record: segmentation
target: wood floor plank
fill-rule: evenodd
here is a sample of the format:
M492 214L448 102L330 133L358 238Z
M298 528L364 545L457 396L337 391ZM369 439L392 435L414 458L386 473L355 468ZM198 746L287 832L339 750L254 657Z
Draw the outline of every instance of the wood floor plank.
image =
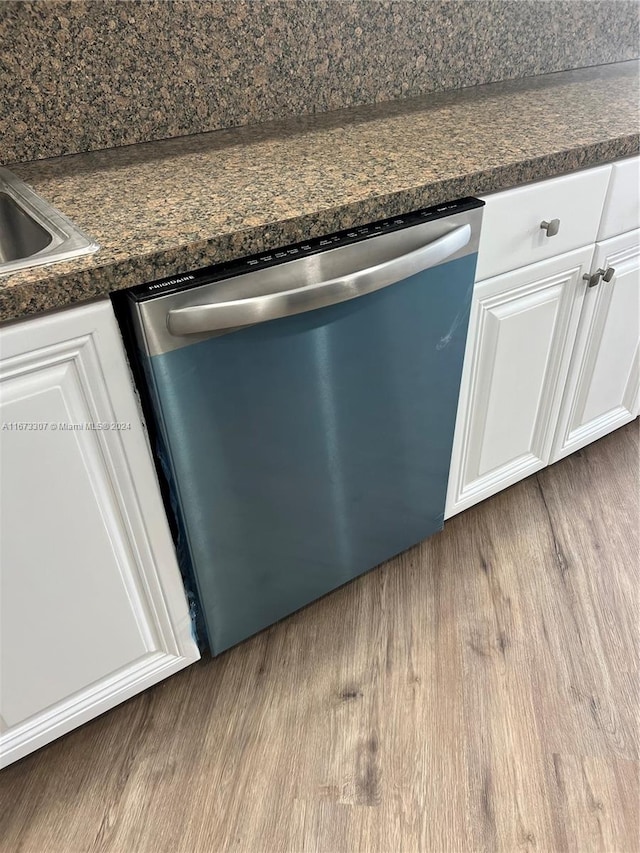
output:
M638 426L636 422L453 519L441 533L222 656L204 660L0 773L0 852L5 853L347 853L495 853L518 850L545 853L639 853L639 561Z
M576 853L625 853L638 849L640 828L638 818L638 803L640 799L637 762L620 759L608 759L556 754L551 755L553 775L558 794L557 799L559 825L563 827L563 840L561 849Z
M511 495L503 495L498 502L498 511L489 515L478 507L469 520L475 558L472 569L476 580L472 587L474 597L465 599L466 606L459 617L465 669L464 680L467 746L469 808L482 850L552 849L553 827L541 774L544 758L541 745L534 734L537 703L533 688L530 655L532 635L529 607L531 577L527 562L521 558L535 531L535 513L529 489L520 489ZM520 543L515 551L510 547L514 539Z

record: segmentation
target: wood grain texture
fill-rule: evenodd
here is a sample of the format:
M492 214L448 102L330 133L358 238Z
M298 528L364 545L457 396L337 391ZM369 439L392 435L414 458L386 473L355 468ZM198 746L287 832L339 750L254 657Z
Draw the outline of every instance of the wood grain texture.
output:
M370 853L457 853L507 851L634 853L640 849L638 763L638 430L636 422L449 521L444 532L218 658L204 660L1 773L0 850L36 853L71 851L223 853Z

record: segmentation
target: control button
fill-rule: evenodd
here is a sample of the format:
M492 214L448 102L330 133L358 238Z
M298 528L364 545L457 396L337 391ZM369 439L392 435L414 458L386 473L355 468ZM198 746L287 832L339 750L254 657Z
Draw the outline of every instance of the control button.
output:
M297 249L299 248L292 248L288 250L287 249L287 254L291 255L293 254L297 254L299 250Z
M306 251L311 249L312 248L311 245L307 244L305 244L301 246L301 250Z
M259 260L255 259L254 259L247 261L247 264L251 266L255 265L259 263Z
M274 253L274 257L280 259L278 258L286 257L286 254L288 254L284 251L279 251L281 252L276 252Z

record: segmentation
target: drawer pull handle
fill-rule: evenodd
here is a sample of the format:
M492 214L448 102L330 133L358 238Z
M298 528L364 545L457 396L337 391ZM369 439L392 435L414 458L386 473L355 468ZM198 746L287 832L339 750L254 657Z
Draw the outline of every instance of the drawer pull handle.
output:
M557 235L559 231L560 223L560 219L554 219L548 222L543 220L540 225L540 228L546 231L546 236L551 237Z

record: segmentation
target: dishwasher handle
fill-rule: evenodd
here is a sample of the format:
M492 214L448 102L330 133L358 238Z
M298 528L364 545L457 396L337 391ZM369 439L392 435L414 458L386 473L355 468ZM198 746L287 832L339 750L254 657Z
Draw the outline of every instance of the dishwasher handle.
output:
M415 250L384 262L340 277L280 292L221 302L189 306L170 310L167 315L167 329L173 336L180 336L204 333L256 324L332 305L374 292L440 263L467 245L471 238L471 226L466 224L453 230L444 236Z

